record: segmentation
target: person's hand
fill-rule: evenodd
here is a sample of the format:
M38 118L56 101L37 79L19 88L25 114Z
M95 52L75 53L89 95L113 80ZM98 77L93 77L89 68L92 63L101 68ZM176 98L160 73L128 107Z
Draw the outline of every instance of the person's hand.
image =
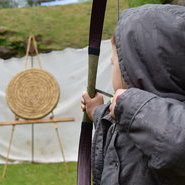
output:
M127 90L125 89L118 89L115 94L109 107L110 112L110 116L114 119L115 119L115 115L114 112L116 104L116 101L119 96Z
M97 106L104 104L103 96L99 93L96 93L96 96L93 98L91 98L87 92L84 92L82 95L81 104L81 108L84 112L85 110L91 120L93 121L93 115L95 110Z

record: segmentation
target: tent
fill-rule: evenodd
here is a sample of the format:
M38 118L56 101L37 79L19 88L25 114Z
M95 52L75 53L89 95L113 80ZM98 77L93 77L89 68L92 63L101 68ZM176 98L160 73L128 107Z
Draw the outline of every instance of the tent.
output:
M75 122L67 122L59 123L59 132L63 147L66 161L77 161L77 156L82 114L80 107L81 93L86 90L87 80L87 69L88 61L87 48L77 49L68 48L62 51L56 51L46 54L40 54L43 68L54 75L60 86L61 96L58 104L54 111L55 117L65 118L66 117L75 117ZM34 124L34 161L43 163L63 161L53 123L47 124ZM14 75L24 69L24 58L13 58L8 60L0 60L1 76L0 87L0 108L1 112L0 117L0 121L9 121L14 120L15 117L7 105L5 92L8 83ZM31 125L16 125L12 146L9 158L10 162L14 163L25 162L31 162L32 158L32 132ZM102 41L101 54L99 64L97 80L97 88L109 93L113 95L113 91L111 83L111 65L110 59L111 47L110 40ZM0 126L0 163L4 163L6 158L11 132L11 126ZM109 100L107 97L105 101Z

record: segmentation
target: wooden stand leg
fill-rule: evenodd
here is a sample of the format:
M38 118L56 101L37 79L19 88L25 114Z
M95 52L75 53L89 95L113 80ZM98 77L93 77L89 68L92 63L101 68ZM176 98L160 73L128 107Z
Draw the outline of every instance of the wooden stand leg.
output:
M65 165L66 172L68 172L68 171L67 163L66 162L64 153L62 143L60 137L58 128L58 124L56 122L55 125L55 129L57 136L59 144L59 146L63 159L63 161Z
M6 160L6 162L3 169L2 178L5 178L7 170L9 157L10 152L13 139L14 132L15 128L15 125L12 125L11 135L8 149Z
M34 163L34 124L32 124L32 163Z

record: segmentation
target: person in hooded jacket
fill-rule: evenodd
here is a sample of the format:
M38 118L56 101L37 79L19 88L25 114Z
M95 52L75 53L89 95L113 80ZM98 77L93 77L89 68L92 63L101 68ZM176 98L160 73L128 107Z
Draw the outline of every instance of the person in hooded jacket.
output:
M115 94L112 103L104 104L102 95L97 93L95 97L91 99L87 93L83 93L81 107L89 116L94 121L95 129L92 150L92 165L93 181L94 185L185 185L185 81L185 7L173 5L145 5L140 7L125 10L121 13L119 22L112 43L113 83Z

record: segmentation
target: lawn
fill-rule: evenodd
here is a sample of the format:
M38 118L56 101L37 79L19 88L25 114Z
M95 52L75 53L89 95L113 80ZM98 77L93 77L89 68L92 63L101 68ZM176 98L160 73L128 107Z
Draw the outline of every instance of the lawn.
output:
M53 50L61 50L67 47L80 48L84 47L88 45L89 30L89 26L92 2L88 2L84 3L74 4L62 6L44 7L30 7L15 9L0 9L0 57L8 58L12 56L23 56L25 53L26 42L29 35L35 35L38 42L40 52L47 52ZM114 31L117 20L117 0L108 0L107 5L104 28L103 35L103 39L109 39ZM120 3L120 10L131 7L139 6L148 3L161 3L162 0L121 0ZM4 55L2 51L5 51Z
M162 0L127 0L130 7L134 7L139 6L146 4L160 4L164 1Z
M19 55L23 55L25 51L25 46L26 40L29 35L35 35L38 41L40 51L61 50L67 47L80 48L87 46L88 44L89 26L92 2L88 2L86 3L82 3L62 6L44 7L39 7L15 9L0 9L0 47L4 47ZM115 26L117 22L117 2L114 0L109 0L107 4L107 9L106 13L104 30L103 39L109 39L113 32ZM127 6L126 2L123 0L120 5L120 9L126 8Z
M7 175L5 179L0 178L0 185L75 185L76 183L76 163L74 162L69 162L71 163L66 163L67 167L67 170L63 163L49 164L24 164L8 165ZM3 165L0 165L0 174L2 173Z

